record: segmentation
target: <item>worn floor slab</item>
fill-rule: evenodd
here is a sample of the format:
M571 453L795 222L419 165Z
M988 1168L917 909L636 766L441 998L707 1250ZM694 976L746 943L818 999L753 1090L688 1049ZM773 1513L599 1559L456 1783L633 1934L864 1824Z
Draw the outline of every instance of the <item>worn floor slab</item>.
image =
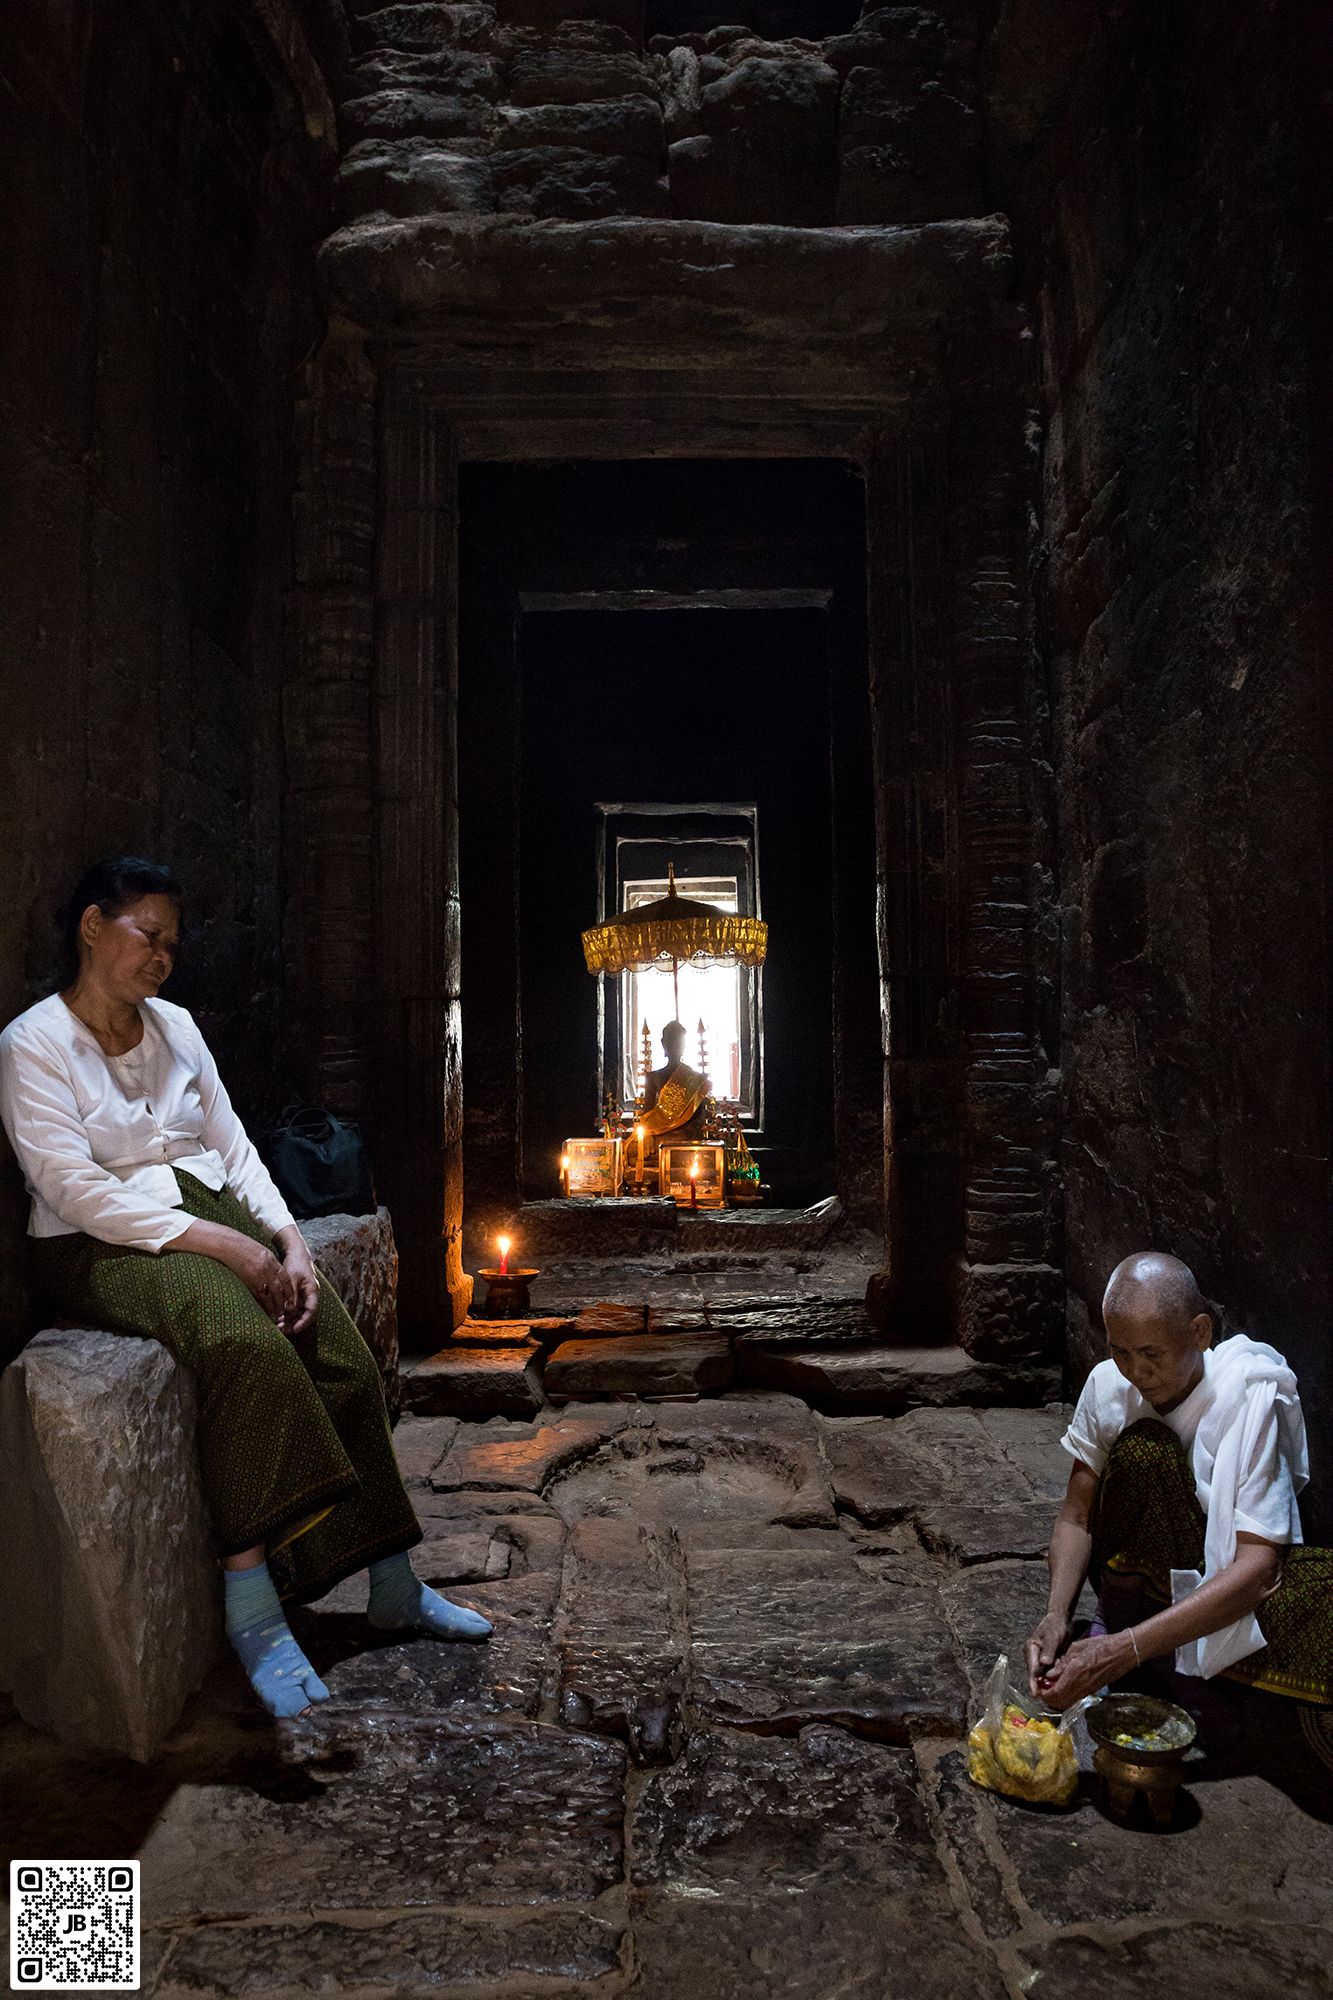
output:
M516 1989L569 1991L568 1983L595 1994L621 1969L625 1927L587 1911L551 1910L509 1921L465 1909L392 1916L370 1923L326 1919L302 1923L216 1924L165 1938L171 1956L154 1990L157 2000L196 2000L200 1994L293 1995L328 1993L331 1967L336 1967L340 1990L359 1993L429 1993L436 2000Z
M583 1460L560 1474L547 1489L554 1505L570 1520L590 1510L621 1512L676 1525L760 1519L794 1527L835 1525L836 1517L816 1424L805 1406L787 1397L730 1395L682 1405L667 1405L639 1413L618 1432L608 1451L618 1461L612 1478L604 1455Z
M994 1966L971 1952L933 1843L907 1754L855 1740L839 1729L810 1726L793 1741L700 1729L674 1767L651 1780L639 1800L633 1823L633 1921L640 1976L637 1992L660 1997L719 1995L805 2000L833 1994L876 2000L898 1994L920 2000L1000 2000L1005 1991Z
M937 1588L920 1578L898 1582L867 1577L846 1545L782 1550L718 1549L692 1552L688 1559L692 1702L702 1717L736 1727L791 1734L810 1722L830 1721L872 1738L905 1743L916 1728L947 1735L964 1728L966 1688L949 1639Z
M1030 1482L1002 1453L971 1409L919 1409L896 1419L887 1418L855 1423L829 1422L825 1428L825 1446L837 1502L871 1526L906 1517L926 1503L965 1504L969 1497L969 1483L984 1478L987 1502L1023 1502L1033 1498Z
M672 1532L638 1520L591 1516L577 1522L569 1535L561 1623L556 1648L559 1667L559 1717L566 1723L615 1735L627 1743L637 1761L652 1762L666 1758L680 1738L688 1650L683 1557Z
M432 1476L432 1486L443 1491L470 1488L498 1491L519 1490L540 1494L556 1475L582 1459L590 1457L628 1421L622 1412L610 1410L604 1415L582 1415L538 1426L472 1427L460 1435Z
M280 1915L317 1909L366 1910L461 1904L492 1906L589 1903L621 1878L625 1761L623 1749L604 1738L511 1719L415 1719L365 1714L318 1717L292 1733L294 1748L284 1784L183 1787L167 1804L141 1847L143 1920Z

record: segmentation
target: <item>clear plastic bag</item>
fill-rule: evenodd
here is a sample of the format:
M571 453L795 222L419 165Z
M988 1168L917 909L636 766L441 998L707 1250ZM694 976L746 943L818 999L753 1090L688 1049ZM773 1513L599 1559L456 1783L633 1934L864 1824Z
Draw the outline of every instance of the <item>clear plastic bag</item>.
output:
M1078 1703L1061 1717L1040 1708L1008 1682L1008 1656L1000 1655L988 1679L982 1709L968 1736L968 1776L977 1785L1027 1802L1064 1806L1072 1800L1078 1784L1079 1766L1071 1731L1087 1703Z

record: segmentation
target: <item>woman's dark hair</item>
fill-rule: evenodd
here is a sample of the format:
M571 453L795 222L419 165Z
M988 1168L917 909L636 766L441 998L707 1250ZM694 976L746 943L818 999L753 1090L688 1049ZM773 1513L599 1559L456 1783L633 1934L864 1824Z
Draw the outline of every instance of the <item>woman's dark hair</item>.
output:
M61 950L59 982L62 987L73 982L80 968L79 934L82 915L90 904L96 904L107 918L118 915L146 895L163 895L182 905L184 888L167 866L137 857L121 855L103 858L86 869L57 913Z

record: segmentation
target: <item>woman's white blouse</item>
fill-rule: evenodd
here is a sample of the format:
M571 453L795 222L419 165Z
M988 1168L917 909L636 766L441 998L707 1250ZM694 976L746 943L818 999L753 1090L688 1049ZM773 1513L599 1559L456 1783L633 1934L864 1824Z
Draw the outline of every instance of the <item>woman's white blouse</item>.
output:
M271 1234L294 1220L233 1109L211 1053L188 1010L160 999L147 999L139 1007L145 1030L139 1046L116 1058L107 1056L57 993L27 1009L0 1033L0 1114L33 1199L28 1233L40 1237L82 1232L107 1242L158 1253L191 1226L171 1167L176 1164L215 1191L226 1185Z

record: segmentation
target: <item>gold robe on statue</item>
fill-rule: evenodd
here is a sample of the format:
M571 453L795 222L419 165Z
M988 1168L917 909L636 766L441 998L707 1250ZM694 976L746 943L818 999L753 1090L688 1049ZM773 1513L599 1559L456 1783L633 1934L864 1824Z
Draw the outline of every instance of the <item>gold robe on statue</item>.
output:
M649 1079L649 1100L638 1122L643 1127L645 1160L656 1160L660 1140L665 1136L684 1140L700 1136L705 1119L705 1104L711 1093L710 1079L680 1062L668 1072L654 1072Z

